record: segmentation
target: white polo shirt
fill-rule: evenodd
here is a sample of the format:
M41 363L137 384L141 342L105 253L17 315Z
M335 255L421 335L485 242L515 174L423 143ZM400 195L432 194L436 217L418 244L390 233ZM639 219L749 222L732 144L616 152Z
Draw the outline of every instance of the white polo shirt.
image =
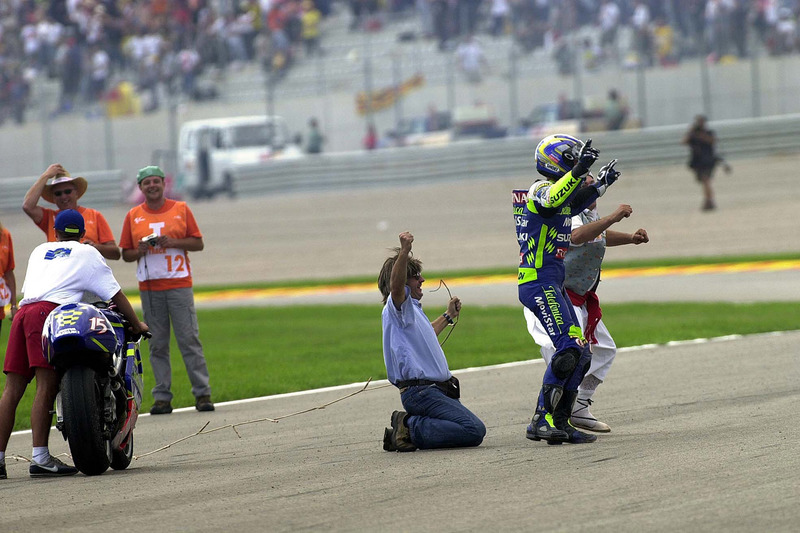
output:
M120 290L120 286L114 277L113 273L101 255L93 246L73 241L46 242L36 247L30 256L22 290L23 296L20 307L33 302L46 301L60 304L81 302L85 291L91 291L104 300L109 300Z

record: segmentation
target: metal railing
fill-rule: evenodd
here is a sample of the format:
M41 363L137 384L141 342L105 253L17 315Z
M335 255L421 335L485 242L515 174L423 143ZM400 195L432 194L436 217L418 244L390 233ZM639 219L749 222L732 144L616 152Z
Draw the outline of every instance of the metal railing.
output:
M517 137L483 141L467 141L433 147L414 147L336 154L324 154L297 160L273 161L268 164L243 168L234 176L238 194L250 196L279 192L436 182L478 178L534 175L533 154L538 139ZM800 114L757 120L733 120L712 124L717 134L719 152L729 160L785 153L800 153ZM680 143L687 127L670 126L657 128L596 133L592 135L594 145L611 158L617 158L625 169L678 164L688 161L688 148Z

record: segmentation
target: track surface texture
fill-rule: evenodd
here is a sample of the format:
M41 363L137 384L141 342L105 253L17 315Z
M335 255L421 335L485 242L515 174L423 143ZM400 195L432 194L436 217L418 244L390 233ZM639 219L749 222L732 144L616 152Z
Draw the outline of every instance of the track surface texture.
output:
M539 362L459 373L466 404L487 423L488 436L478 449L388 453L381 450L382 431L400 402L396 390L376 384L347 400L275 423L264 421L194 437L135 461L127 471L51 480L28 478L26 462L7 460L9 479L1 481L2 531L106 531L125 522L152 531L549 531L795 531L800 517L796 501L800 463L796 409L800 396L800 332L622 351L597 395L593 411L613 428L594 444L551 446L526 440L524 436L545 367ZM194 256L196 284L209 284L375 274L400 231L411 230L416 235L415 249L429 271L517 264L509 190L530 185L530 176L430 185L193 203L207 248ZM605 214L622 202L634 205L634 217L617 225L619 231L647 228L652 243L609 250L608 259L788 252L800 249L800 233L791 222L800 200L796 179L797 158L774 157L768 161L734 161L734 175L716 177L719 210L700 213L700 191L683 165L625 174L601 201ZM209 421L209 428L308 410L359 390L354 387L219 406L215 413L179 411L167 416L142 416L136 430L136 453L141 455L196 432ZM21 213L3 216L15 237L20 281L28 253L41 235ZM732 276L682 299L723 300L763 278L753 274ZM767 300L799 285L796 269L762 286ZM637 290L641 300L664 300L672 294L659 277ZM13 435L7 453L29 455L30 434ZM133 265L118 263L112 266L125 287L133 286ZM68 451L55 430L50 440L53 454ZM125 209L105 212L116 233ZM469 302L480 305L482 291L474 291Z

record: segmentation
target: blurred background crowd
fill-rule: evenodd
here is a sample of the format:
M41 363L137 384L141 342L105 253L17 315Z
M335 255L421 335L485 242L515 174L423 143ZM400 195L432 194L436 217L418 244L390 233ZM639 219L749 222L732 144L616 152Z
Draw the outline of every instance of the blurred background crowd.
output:
M33 84L40 76L59 82L60 96L54 115L73 111L77 103L91 103L117 97L121 82L128 82L142 99L142 112L158 110L165 93L200 100L215 98L215 87L198 82L200 75L211 68L218 75L235 77L244 65L255 63L279 80L296 62L324 54L325 22L335 11L349 18L349 31L382 32L396 20L415 20L419 31L402 33L398 38L434 40L441 51L453 50L471 35L510 36L524 53L543 48L552 53L563 75L573 72L577 46L586 68L600 68L606 63L633 67L673 65L688 57L705 57L708 62L729 62L748 55L750 40L757 40L770 55L797 53L799 46L797 28L800 0L351 0L334 5L331 0L0 0L0 123L10 119L22 124ZM621 28L630 39L620 44Z

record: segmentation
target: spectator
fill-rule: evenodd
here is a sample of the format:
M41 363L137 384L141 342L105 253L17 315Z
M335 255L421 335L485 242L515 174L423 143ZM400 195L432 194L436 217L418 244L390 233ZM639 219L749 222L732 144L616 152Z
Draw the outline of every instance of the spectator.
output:
M510 8L508 0L492 0L490 11L492 20L492 24L490 32L492 36L496 38L504 33L510 12Z
M459 68L464 74L467 80L471 83L480 83L482 80L483 71L489 69L489 65L482 47L478 41L470 34L469 34L456 50L456 56Z
M378 146L378 136L377 131L374 124L370 123L367 128L367 132L363 140L363 145L366 150L375 150Z
M168 199L164 195L165 173L157 166L147 166L138 171L137 182L145 198L145 202L129 211L124 220L120 243L123 261L137 263L137 276L145 319L152 323L150 346L150 357L155 383L152 393L155 401L150 411L153 415L172 413L170 347L170 323L174 327L175 337L192 385L192 394L196 397L195 408L199 411L213 411L208 369L199 336L192 286L192 279L188 252L202 251L204 247L202 235L191 211L186 203Z
M675 51L675 37L673 27L669 25L663 17L657 17L653 26L652 33L656 57L658 64L662 66L671 66L677 63Z
M301 17L302 27L301 35L305 48L306 57L311 57L315 55L319 55L321 51L319 45L321 13L314 5L313 0L303 0Z
M185 96L194 97L196 90L196 79L200 62L200 56L197 51L191 48L184 48L178 54L177 58L181 75L181 90Z
M78 205L78 201L88 189L88 182L82 177L73 178L62 165L56 163L49 166L26 193L23 203L23 210L40 229L46 234L48 242L53 242L57 237L54 226L55 219L59 212L66 210L77 210L82 216L85 222L85 230L81 241L96 248L104 258L114 260L120 259L120 253L109 225L104 216L98 211ZM38 203L40 198L57 206L58 210L40 207Z
M651 19L650 10L648 4L643 0L636 0L633 13L631 20L633 26L634 34L633 44L636 57L636 65L651 66L651 49L652 45L650 29Z
M0 331L2 328L2 320L6 317L5 310L5 305L10 305L9 317L12 321L17 311L17 288L14 270L15 264L13 241L9 230L0 223Z
M721 160L716 154L716 134L706 126L706 117L702 115L697 115L693 123L681 141L690 148L690 155L688 166L694 171L696 180L703 186L703 201L701 209L705 211L715 210L716 206L713 189L711 183L715 167ZM726 170L730 169L725 165Z
M30 84L29 79L32 79L33 74L26 75L26 71L30 73L33 69L29 68L24 70L20 66L12 65L10 73L5 82L5 91L7 100L8 112L13 118L16 123L22 125L25 121L25 111L28 104L30 93ZM0 116L0 123L2 123L3 116ZM5 114L0 109L0 115Z
M309 127L308 142L306 150L308 154L318 154L322 152L325 139L319 129L317 118L311 118L309 121Z
M103 99L107 86L108 79L110 75L110 58L107 52L97 44L90 46L90 55L89 59L91 74L90 95L91 101L95 101Z
M615 0L603 0L598 15L598 22L600 29L600 45L602 49L604 57L613 59L615 63L619 63L619 56L617 46L617 36L621 13L620 9Z
M58 113L66 113L72 111L76 96L80 88L81 76L83 69L83 64L82 53L78 45L76 37L72 36L68 36L56 54L56 62L58 66L59 74L61 81L61 90Z
M627 110L620 100L618 93L614 88L608 91L608 97L605 108L605 112L606 126L608 130L617 130L621 129L627 114Z
M41 37L39 53L38 65L50 79L57 77L55 62L55 57L59 42L62 38L64 29L62 25L55 22L48 16L44 16L37 26L37 32Z

